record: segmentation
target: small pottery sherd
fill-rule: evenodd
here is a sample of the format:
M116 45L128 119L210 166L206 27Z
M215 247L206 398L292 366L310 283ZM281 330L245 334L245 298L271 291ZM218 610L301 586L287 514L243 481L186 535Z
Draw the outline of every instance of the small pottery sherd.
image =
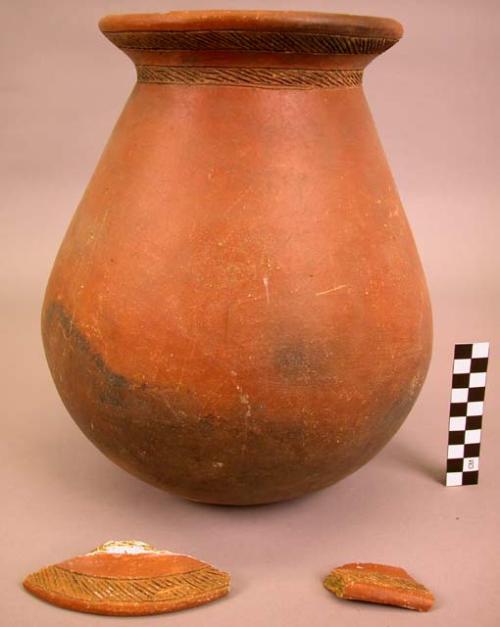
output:
M395 606L421 611L428 611L434 603L434 595L421 584L417 582L402 568L378 564L366 563L350 563L335 569L324 579L324 586L338 597L341 598Z
M23 582L24 587L36 596L60 607L95 614L126 616L155 614L185 609L209 602L226 595L229 591L230 579L228 574L190 556L173 553L163 550L156 550L148 544L137 541L112 541L104 544L91 552L42 569L29 575Z

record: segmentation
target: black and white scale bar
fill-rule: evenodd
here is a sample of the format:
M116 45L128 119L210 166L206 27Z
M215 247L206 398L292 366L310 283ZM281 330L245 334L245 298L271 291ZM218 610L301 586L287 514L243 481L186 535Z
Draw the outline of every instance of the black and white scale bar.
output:
M456 344L454 353L449 425L448 451L447 460L446 486L457 486L477 484L479 475L479 459L486 379L489 351L489 342L484 342L465 344Z

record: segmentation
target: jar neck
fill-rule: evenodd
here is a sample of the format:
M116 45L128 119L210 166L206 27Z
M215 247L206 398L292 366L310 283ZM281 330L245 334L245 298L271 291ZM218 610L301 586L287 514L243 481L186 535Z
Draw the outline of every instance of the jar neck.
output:
M275 12L195 12L117 16L109 16L100 21L100 28L106 37L129 56L136 65L139 82L161 83L250 85L254 86L303 88L318 87L354 87L361 83L363 70L370 61L397 42L402 33L400 25L392 20L330 14Z
M219 84L277 88L335 88L359 86L362 82L363 70L380 52L311 53L257 51L247 50L169 50L151 47L154 42L146 36L151 33L134 33L134 39L119 39L120 47L136 65L138 81L147 83L212 85ZM117 39L106 32L107 37L117 44ZM363 49L370 49L365 44Z

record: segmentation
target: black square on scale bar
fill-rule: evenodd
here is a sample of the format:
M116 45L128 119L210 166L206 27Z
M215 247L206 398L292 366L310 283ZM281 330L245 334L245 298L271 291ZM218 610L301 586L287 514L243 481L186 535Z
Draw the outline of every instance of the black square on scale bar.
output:
M454 374L452 378L452 388L456 389L459 388L468 388L469 386L470 378L470 374Z
M486 372L487 370L488 362L488 358L487 357L485 358L475 358L471 359L471 363L470 372L475 373L479 373Z
M473 485L478 484L478 478L479 472L477 471L465 471L467 472L463 472L462 484L465 485Z
M472 356L472 351L473 347L471 343L467 344L459 344L455 345L455 349L454 356L455 359L470 359Z
M449 445L455 445L464 444L465 440L465 431L450 431L449 434Z

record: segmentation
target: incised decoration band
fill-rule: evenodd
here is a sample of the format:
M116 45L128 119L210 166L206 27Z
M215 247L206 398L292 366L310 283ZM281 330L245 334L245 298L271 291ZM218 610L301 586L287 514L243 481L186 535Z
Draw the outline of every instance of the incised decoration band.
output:
M71 598L95 602L107 601L137 603L189 599L196 595L228 588L229 580L227 574L210 567L202 568L188 573L137 579L130 578L100 577L73 572L54 566L49 566L29 576L26 581L29 586L49 593L53 592Z
M343 55L364 54L377 54L386 50L396 43L397 39L378 37L365 37L342 35L327 33L267 31L269 32L227 30L221 31L171 31L145 32L141 31L119 32L105 32L106 37L118 47L126 49L151 50L218 50L252 52L264 52L310 54L339 54Z
M338 569L326 578L324 583L327 588L332 590L341 597L348 586L358 584L371 585L404 591L427 591L423 585L411 579L380 573L362 571L358 573L354 572L350 569Z
M336 88L357 87L362 83L363 70L324 69L318 70L294 68L228 67L215 67L138 65L137 70L138 82L149 83L195 85L224 85L257 87L307 89L316 88Z

